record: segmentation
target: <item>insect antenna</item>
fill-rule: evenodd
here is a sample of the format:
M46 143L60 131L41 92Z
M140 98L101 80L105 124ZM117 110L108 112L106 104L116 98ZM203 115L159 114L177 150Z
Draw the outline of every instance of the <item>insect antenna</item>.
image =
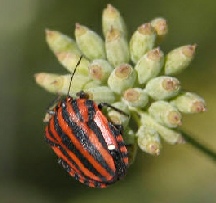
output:
M70 82L68 90L67 96L69 96L69 93L71 88L72 80L74 76L78 66L80 65L81 60L83 56L84 55L81 55L78 61L72 74L71 75Z

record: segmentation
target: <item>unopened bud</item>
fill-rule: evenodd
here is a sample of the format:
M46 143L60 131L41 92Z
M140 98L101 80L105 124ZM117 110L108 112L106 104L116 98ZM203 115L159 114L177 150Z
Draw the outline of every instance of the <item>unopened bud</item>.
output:
M113 70L109 78L108 79L108 84L112 91L116 93L120 94L125 90L133 86L134 83L136 79L136 73L132 67L128 64L123 64Z
M161 144L159 135L157 131L152 128L148 126L140 126L137 133L138 141L138 145L140 149L147 153L154 155L158 155L160 154Z
M109 87L105 86L101 86L97 87L93 87L88 89L84 89L85 92L88 93L89 97L89 99L93 100L98 103L104 102L109 103L113 103L115 100L115 95L111 90Z
M57 31L52 31L48 29L47 28L45 33L46 35L46 40L51 50L56 54L60 52L72 52L76 54L80 54L81 53L75 41L70 38L67 36Z
M62 76L56 74L42 73L39 73L35 74L36 83L40 85L42 87L46 89L47 91L56 93L57 92L62 89L63 83L64 83L63 80Z
M156 49L151 50L141 57L139 61L137 63L135 67L136 72L137 70L138 76L138 80L139 84L144 84L151 79L157 76L160 72L164 62L164 55L160 48L156 48Z
M99 81L93 80L91 80L85 84L83 88L83 90L85 90L90 88L94 88L102 85L101 84Z
M80 74L76 74L76 77L71 81L71 74L64 75L60 75L48 73L39 73L34 75L37 83L48 91L51 92L55 93L62 94L66 95L68 93L69 89L68 90L69 86L70 82L71 82L71 88L69 94L72 96L76 95L76 93L80 91L83 87L89 80L89 78L84 76Z
M178 110L178 109L174 107L174 106L167 102L163 101L157 101L153 103L152 103L150 107L148 109L149 113L155 120L161 124L167 126L165 127L174 128L179 126L183 123L181 121L182 117L181 114Z
M80 60L80 62L79 66L77 68L76 73L79 73L84 75L87 76L89 75L89 72L88 67L90 62L84 57L82 57L81 61L80 59L81 55L72 53L73 52L61 52L57 54L58 61L70 72L73 73L73 72L76 67L78 61Z
M206 105L204 99L197 95L197 94L189 92L187 92L180 95L176 98L176 99L172 101L172 104L176 106L179 110L180 111L184 113L198 113L206 111Z
M118 30L114 28L110 28L112 29L107 33L105 43L106 50L107 54L107 58L110 63L114 66L120 65L124 63L128 63L130 59L129 52L128 42L127 41L123 34Z
M97 59L93 61L92 61L90 65L89 66L89 74L92 79L99 81L102 83L106 82L113 69L114 68L110 65L108 61L101 59Z
M156 124L156 128L161 137L167 142L171 144L184 144L185 142L184 138L183 138L181 133L172 129L166 127L158 124L157 126Z
M128 151L129 160L129 164L132 164L134 162L137 152L138 147L137 144L137 138L133 130L131 130L127 125L127 128L125 128L123 133L122 135Z
M110 4L109 5L108 3L107 8L104 9L102 16L102 27L104 36L106 36L108 32L112 29L115 29L120 31L125 36L127 35L127 31L125 23L122 17L121 16L119 11Z
M124 102L130 106L131 107L136 107L140 108L145 107L148 102L148 96L144 90L140 88L131 88L127 89L124 93L123 98Z
M125 128L124 127L124 131L122 135L125 143L127 145L129 145L137 143L137 139L136 141L137 138L134 131L128 126Z
M168 53L166 57L164 71L166 75L174 75L180 72L186 68L187 68L194 56L195 52L196 45L187 45L175 49Z
M101 37L96 33L88 28L77 23L76 26L75 33L76 41L79 47L82 52L88 59L93 60L99 58L103 59L106 58L105 46L103 41Z
M149 96L153 98L155 100L161 100L168 99L175 96L179 93L180 87L180 83L177 78L172 77L160 76L161 77L156 77L152 79L146 84L146 88L145 90Z
M156 35L154 29L152 28L150 23L145 23L147 24L144 24L137 29L132 36L130 42L130 52L132 61L135 63L142 57L145 53L153 48L155 44L155 39Z
M125 113L125 114L122 113L111 108L109 108L108 113L108 115L110 119L113 123L117 125L122 125L125 129L128 125L129 119L130 118L129 115L129 111L128 107L125 103L121 102L115 102L117 103L113 103L112 106L116 108ZM126 114L128 115L125 115Z
M157 44L161 43L161 42L167 34L168 32L168 28L167 21L163 18L159 17L157 18L156 18L151 21L151 25L155 30L157 35L156 42Z
M180 144L185 142L181 134L181 133L178 132L174 130L168 128L162 125L157 122L149 115L143 112L140 112L141 120L140 118L141 125L146 126L148 126L157 131L163 139L167 142L171 144L175 144L179 143Z

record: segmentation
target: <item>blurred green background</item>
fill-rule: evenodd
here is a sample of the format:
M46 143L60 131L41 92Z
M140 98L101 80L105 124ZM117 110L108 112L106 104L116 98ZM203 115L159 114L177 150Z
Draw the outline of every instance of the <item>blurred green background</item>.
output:
M157 158L140 152L135 162L131 167L125 179L106 189L92 189L82 185L75 181L58 165L56 157L44 141L44 125L42 121L46 107L54 97L35 84L33 76L35 72L52 72L65 73L64 69L60 66L54 56L49 50L45 42L44 29L48 28L61 31L66 34L73 36L74 24L78 22L91 28L101 35L101 13L106 4L110 3L121 11L131 34L140 25L158 16L164 16L169 22L169 34L161 46L162 50L166 53L173 48L183 45L197 43L198 45L195 59L187 70L179 76L184 89L197 92L206 99L208 110L205 114L184 116L184 128L189 130L199 140L216 150L216 107L216 56L215 52L216 42L216 0L185 0L177 1L169 0L165 1L145 0L122 1L118 0L61 0L21 0L17 1L9 0L0 0L0 91L1 95L0 102L1 106L0 115L0 203L32 203L55 202L72 203L80 202L97 203L101 202L124 203L134 202L165 203L199 202L216 203L216 163L189 145L170 146L164 143L161 155Z

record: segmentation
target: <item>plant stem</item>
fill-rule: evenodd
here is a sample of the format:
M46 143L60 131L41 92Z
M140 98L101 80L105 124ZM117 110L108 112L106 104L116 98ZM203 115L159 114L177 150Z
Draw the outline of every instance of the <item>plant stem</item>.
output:
M185 132L184 130L180 130L181 133L186 142L191 145L198 150L210 158L214 161L216 162L216 152L213 150L209 148L205 145L198 141L196 140L198 139L193 138L190 134ZM135 121L139 124L140 119L138 115L139 114L135 114L138 112L133 112L131 116L132 116L134 120L135 118Z
M182 135L187 143L191 144L194 147L198 150L205 154L207 156L212 159L216 162L216 152L215 152L211 149L210 149L206 146L201 143L192 137L187 133L185 131L181 130Z

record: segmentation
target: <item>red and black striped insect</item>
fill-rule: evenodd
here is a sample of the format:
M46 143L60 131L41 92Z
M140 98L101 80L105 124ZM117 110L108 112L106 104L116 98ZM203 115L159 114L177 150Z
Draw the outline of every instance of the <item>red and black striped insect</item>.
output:
M48 124L45 129L45 138L58 157L58 163L61 164L66 171L77 180L91 187L103 188L123 178L126 174L128 166L128 152L122 137L122 127L116 125L109 121L105 115L101 111L103 106L109 107L124 114L125 113L107 103L102 103L98 105L92 100L88 99L88 94L82 91L77 94L77 98L73 98L68 94L65 99L60 100L54 108L48 110L49 119L47 120ZM71 81L80 62L81 57L71 77ZM69 91L71 84L70 82Z

